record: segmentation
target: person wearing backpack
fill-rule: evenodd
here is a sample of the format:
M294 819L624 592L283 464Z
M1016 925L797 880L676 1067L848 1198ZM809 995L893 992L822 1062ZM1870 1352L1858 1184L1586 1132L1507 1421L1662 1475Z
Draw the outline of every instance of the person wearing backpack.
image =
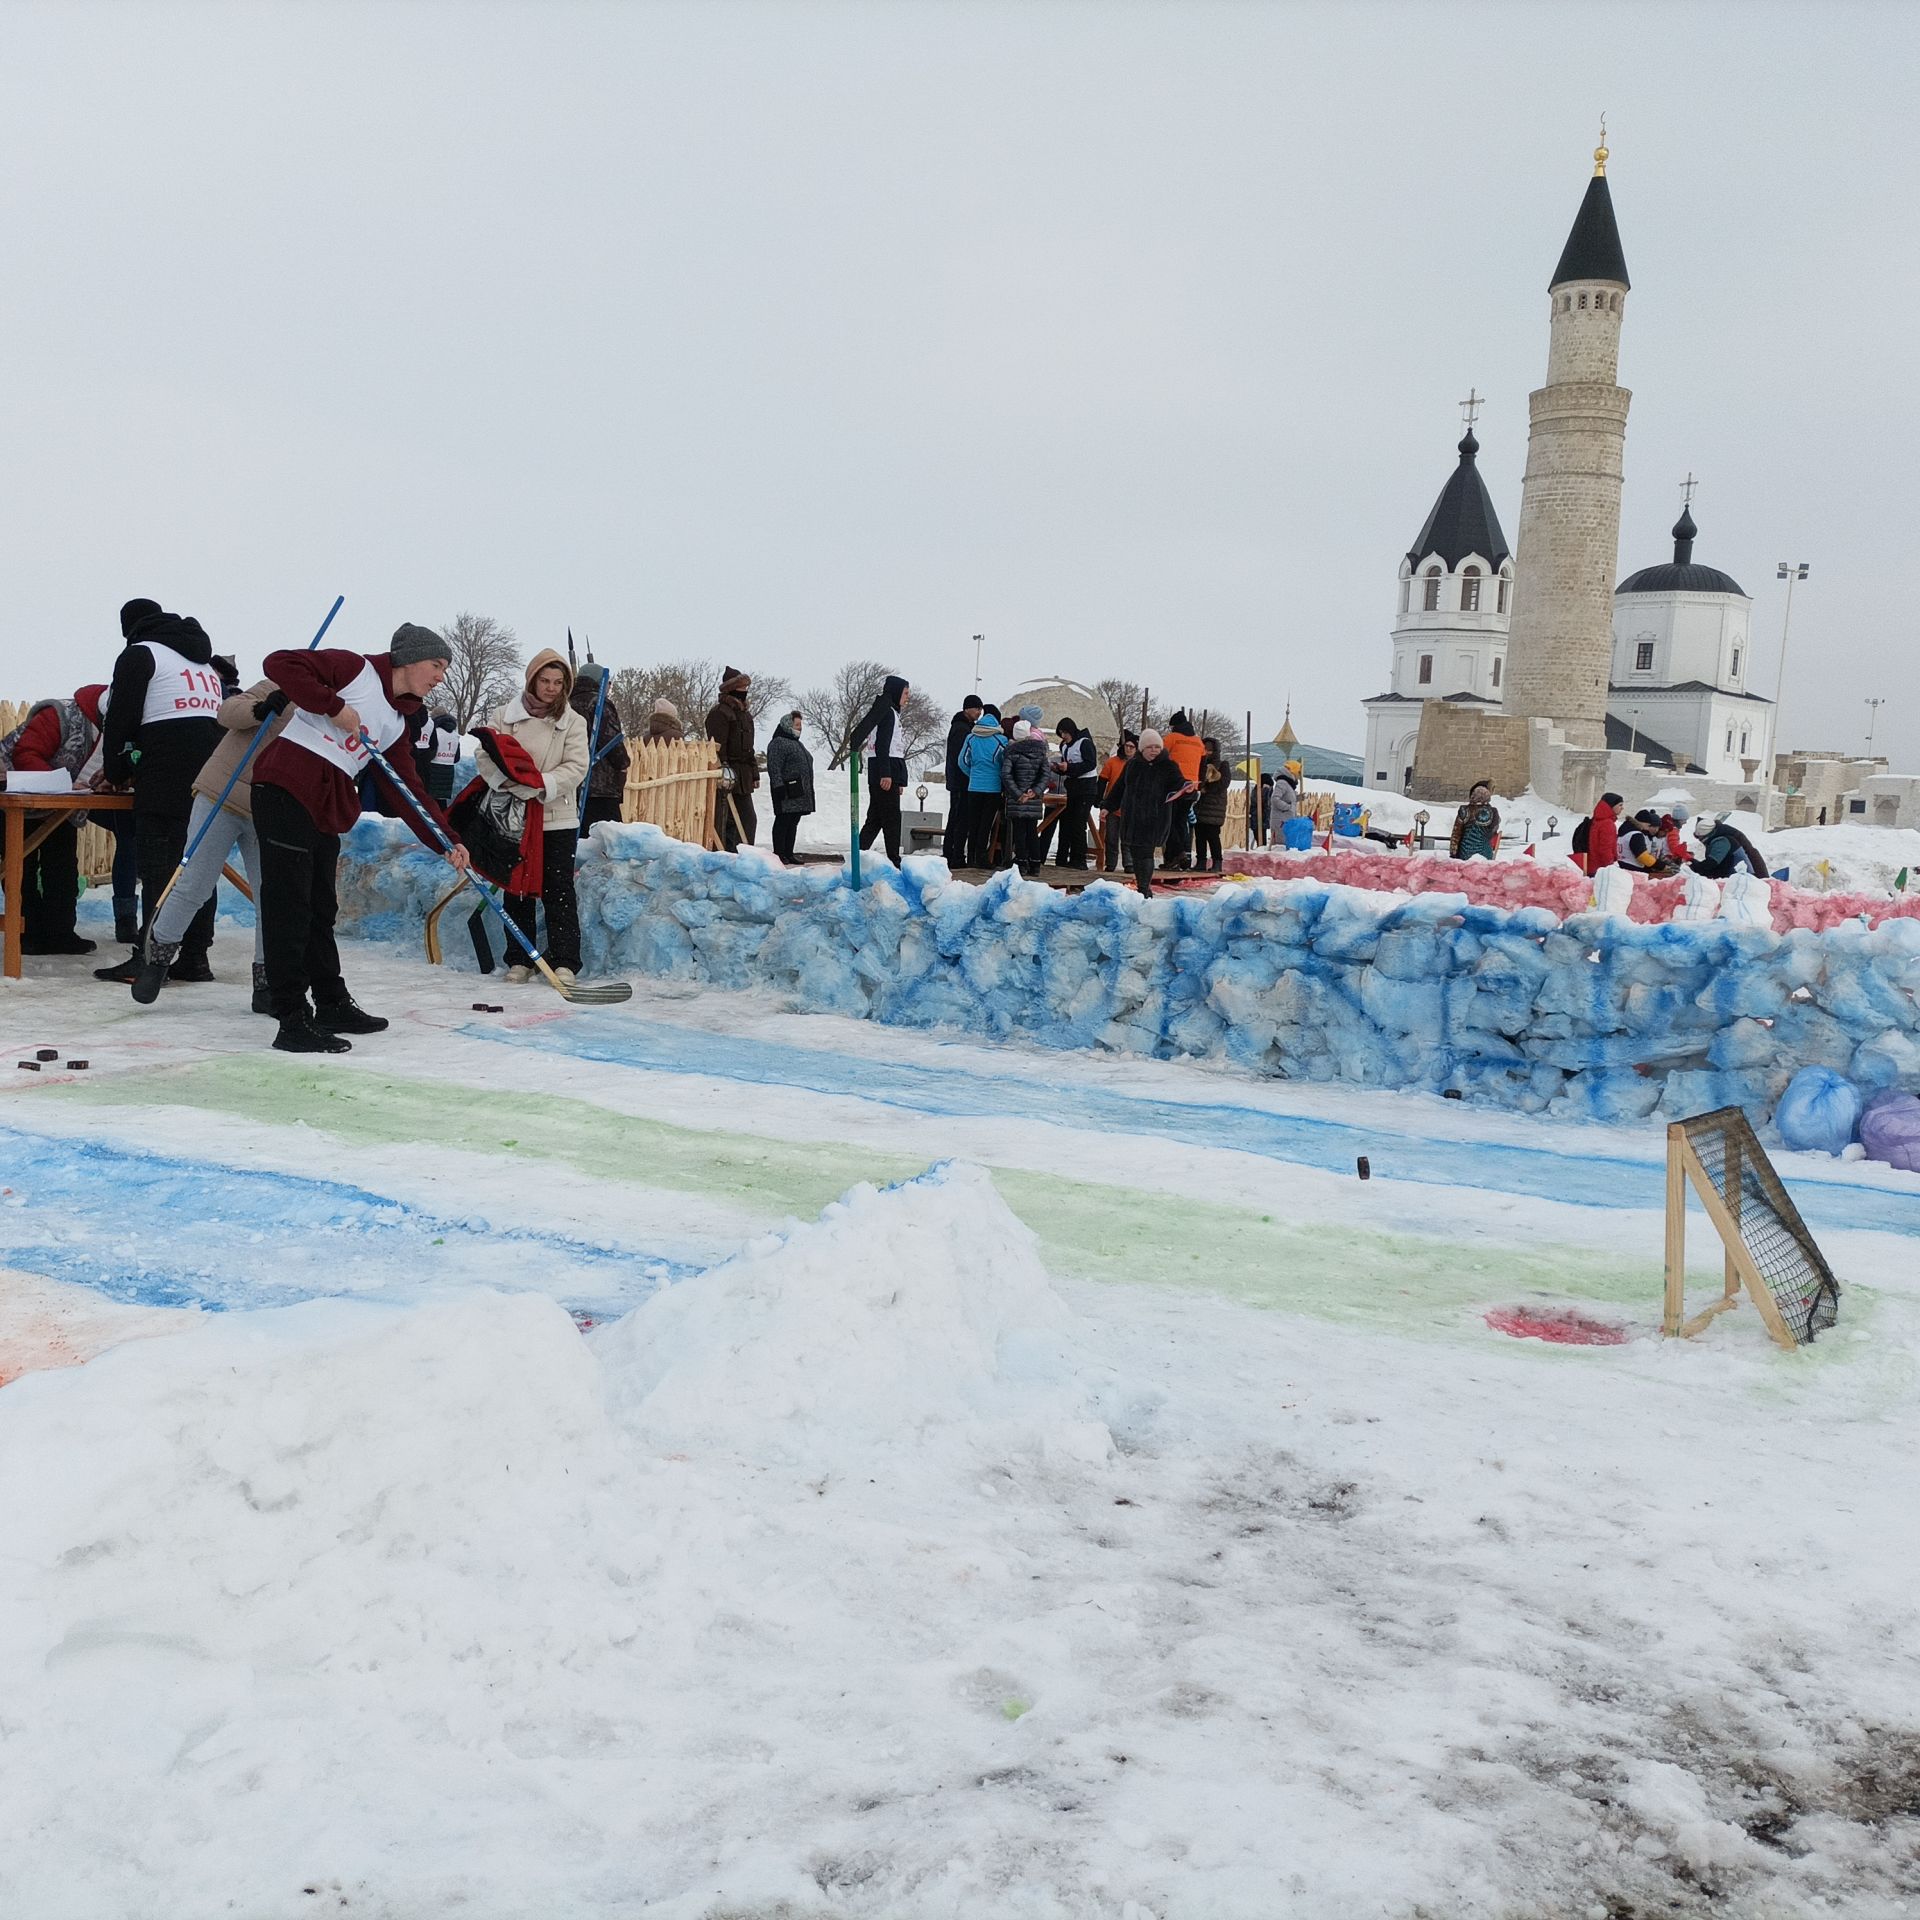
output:
M1618 859L1618 809L1625 804L1622 795L1610 792L1603 795L1591 815L1576 827L1572 840L1572 850L1582 871L1590 878L1616 864Z

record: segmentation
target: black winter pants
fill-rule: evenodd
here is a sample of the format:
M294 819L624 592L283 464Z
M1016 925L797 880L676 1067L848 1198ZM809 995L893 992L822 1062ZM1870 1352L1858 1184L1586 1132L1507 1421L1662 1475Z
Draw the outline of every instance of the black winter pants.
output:
M870 848L876 839L884 838L887 858L897 866L900 862L902 829L901 812L902 791L897 781L887 791L881 791L876 785L870 792L867 813L859 837L861 849Z
M11 908L17 905L23 920L22 934L26 951L74 936L79 886L77 850L78 825L70 819L54 829L38 848L25 856L21 902L7 904Z
M1196 866L1217 871L1223 866L1222 824L1195 823Z
M1104 871L1113 872L1119 868L1122 848L1122 818L1118 808L1106 808L1103 813L1104 845Z
M141 939L143 943L161 896L181 863L189 838L189 818L185 815L151 815L135 810L134 824L142 903ZM181 942L182 958L205 959L213 939L217 901L217 888L194 916Z
M1142 896L1152 896L1151 880L1155 869L1155 843L1130 841L1126 843L1127 864Z
M715 811L716 829L722 848L730 853L742 844L754 844L757 834L757 817L750 791L738 786L730 791L723 788L717 793ZM736 812L739 824L735 824Z
M581 945L574 871L577 835L574 829L547 830L543 835L542 860L542 890L541 895L507 894L507 913L532 946L539 947L536 910L544 905L546 925L545 957L550 966L578 972L581 965ZM516 945L508 956L508 965L528 964L525 954Z
M947 810L942 840L942 855L950 869L966 865L971 797L962 777L950 772L945 790Z
M1191 808L1187 800L1183 798L1175 801L1164 847L1168 867L1185 867L1189 864L1191 844Z
M775 813L772 828L772 844L777 857L783 864L794 864L797 832L802 816L796 813Z
M334 932L337 910L336 877L340 837L320 831L301 802L281 787L256 783L252 791L252 814L260 846L262 881L260 902L267 978L275 1015L282 1020L301 1012L310 989L319 1005L335 1004L347 997Z
M994 830L1000 819L1003 796L998 792L975 792L967 795L968 815L967 864L971 868L986 868L993 863Z
M1056 864L1069 868L1081 869L1086 866L1088 857L1088 829L1091 806L1091 795L1079 781L1069 784L1066 806L1058 818L1058 852Z
M622 808L622 797L614 795L589 795L582 816L580 832L583 836L591 832L594 826L604 821L620 822Z
M1014 859L1024 874L1031 876L1038 871L1042 860L1040 841L1040 821L1027 815L1008 812L1007 820L1011 838Z

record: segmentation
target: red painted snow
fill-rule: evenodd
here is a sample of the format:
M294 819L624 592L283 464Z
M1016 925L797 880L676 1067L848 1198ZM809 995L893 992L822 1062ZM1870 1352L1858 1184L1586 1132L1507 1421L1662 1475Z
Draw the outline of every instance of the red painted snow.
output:
M1630 1338L1628 1329L1617 1324L1594 1319L1574 1309L1548 1309L1519 1306L1490 1309L1484 1316L1487 1325L1512 1337L1537 1339L1556 1344L1607 1346L1623 1344Z

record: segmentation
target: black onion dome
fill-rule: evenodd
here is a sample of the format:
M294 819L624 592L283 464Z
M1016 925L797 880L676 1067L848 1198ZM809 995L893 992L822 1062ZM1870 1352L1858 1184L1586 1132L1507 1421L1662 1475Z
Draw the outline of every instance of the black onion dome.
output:
M1470 428L1458 445L1459 460L1456 469L1446 482L1406 558L1416 568L1427 559L1439 557L1451 571L1470 555L1479 555L1497 569L1511 554L1488 491L1475 463L1479 445Z

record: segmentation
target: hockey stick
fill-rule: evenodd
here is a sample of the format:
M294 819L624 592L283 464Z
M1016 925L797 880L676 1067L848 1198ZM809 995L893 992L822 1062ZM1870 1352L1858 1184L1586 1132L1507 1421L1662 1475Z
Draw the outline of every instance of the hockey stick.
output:
M546 980L567 1001L582 1004L616 1004L632 998L632 985L620 981L601 986L581 986L564 982L507 913L502 898L476 873L468 872L467 879L494 910L512 941ZM357 738L401 800L447 855L453 852L455 846L396 773L383 754L363 731Z
M158 917L160 909L192 860L205 836L224 808L227 800L261 742L269 722L263 721L256 728L252 737L224 786L207 818L193 837L175 870L147 917L149 929ZM317 649L344 602L344 595L339 595L308 647L308 652Z

